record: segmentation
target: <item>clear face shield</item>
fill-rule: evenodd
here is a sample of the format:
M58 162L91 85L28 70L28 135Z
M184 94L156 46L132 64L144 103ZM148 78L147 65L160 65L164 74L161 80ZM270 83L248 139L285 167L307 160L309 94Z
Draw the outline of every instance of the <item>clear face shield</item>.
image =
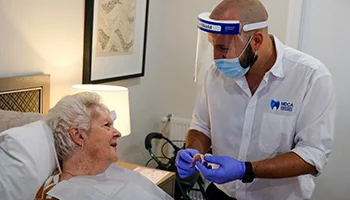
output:
M240 21L234 20L214 20L209 18L210 13L203 13L198 16L198 27L197 46L194 82L201 83L205 73L209 69L217 71L223 76L234 79L239 78L247 72L252 64L256 61L257 57L256 53L253 52L249 44L252 37L246 32L267 27L267 21L243 25L242 30L240 26Z

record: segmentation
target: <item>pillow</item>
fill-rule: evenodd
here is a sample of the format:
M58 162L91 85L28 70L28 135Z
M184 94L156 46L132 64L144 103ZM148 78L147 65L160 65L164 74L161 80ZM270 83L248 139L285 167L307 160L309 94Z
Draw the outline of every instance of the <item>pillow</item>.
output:
M29 112L26 113L22 112L10 111L0 110L0 132L1 132L10 128L20 126L31 123L32 122L40 120L42 117L43 116L39 113Z
M43 183L53 172L56 167L56 155L55 153L52 132L46 123L40 120L20 127L12 128L0 133L0 195L1 199L21 200L26 199L31 200L35 198L35 194Z

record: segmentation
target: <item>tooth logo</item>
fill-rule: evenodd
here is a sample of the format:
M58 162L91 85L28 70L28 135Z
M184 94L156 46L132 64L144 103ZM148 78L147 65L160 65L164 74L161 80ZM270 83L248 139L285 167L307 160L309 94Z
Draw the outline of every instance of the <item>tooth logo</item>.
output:
M272 99L270 103L270 106L272 110L275 110L273 109L278 110L280 106L280 101Z

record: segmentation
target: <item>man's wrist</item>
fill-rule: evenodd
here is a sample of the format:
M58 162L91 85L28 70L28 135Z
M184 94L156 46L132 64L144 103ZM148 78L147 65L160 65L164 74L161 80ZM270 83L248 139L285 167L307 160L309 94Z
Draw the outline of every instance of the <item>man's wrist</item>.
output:
M253 181L255 177L255 176L251 162L246 162L244 163L246 168L246 169L244 174L242 178L242 182L245 183L249 183Z

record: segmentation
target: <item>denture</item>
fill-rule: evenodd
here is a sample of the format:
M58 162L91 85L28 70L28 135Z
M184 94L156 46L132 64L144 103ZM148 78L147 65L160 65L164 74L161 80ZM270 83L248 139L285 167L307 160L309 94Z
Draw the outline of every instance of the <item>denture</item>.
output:
M204 155L200 154L195 154L193 158L194 158L194 162L190 164L190 168L191 167L195 166L195 164L200 157L201 161L201 164L204 164L205 160L204 159Z

